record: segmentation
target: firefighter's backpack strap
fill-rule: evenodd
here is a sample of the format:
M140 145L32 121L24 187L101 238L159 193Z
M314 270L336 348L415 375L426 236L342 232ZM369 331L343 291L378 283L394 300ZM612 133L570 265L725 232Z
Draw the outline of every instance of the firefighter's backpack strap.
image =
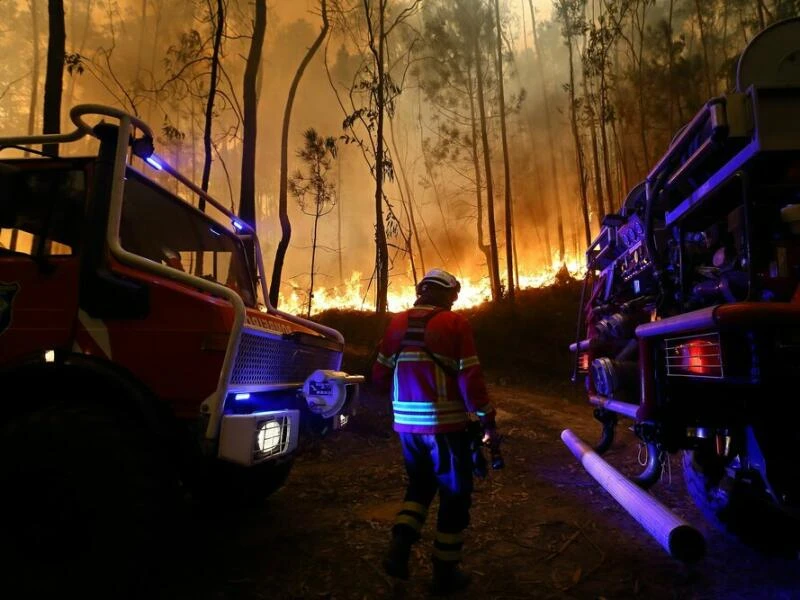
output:
M393 357L396 366L400 354L408 347L418 347L423 351L447 374L454 377L457 375L457 371L443 363L438 357L429 350L425 344L425 330L430 320L439 313L444 312L444 308L435 308L419 316L409 314L407 328L401 341L400 347Z

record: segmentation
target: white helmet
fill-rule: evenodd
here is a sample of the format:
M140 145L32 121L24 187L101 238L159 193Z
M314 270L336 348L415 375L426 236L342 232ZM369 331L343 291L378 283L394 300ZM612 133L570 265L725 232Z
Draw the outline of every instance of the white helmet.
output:
M461 287L459 281L450 273L442 269L434 268L426 273L424 277L419 282L416 289L418 296L428 289L428 286L434 286L452 291L457 294L460 292Z

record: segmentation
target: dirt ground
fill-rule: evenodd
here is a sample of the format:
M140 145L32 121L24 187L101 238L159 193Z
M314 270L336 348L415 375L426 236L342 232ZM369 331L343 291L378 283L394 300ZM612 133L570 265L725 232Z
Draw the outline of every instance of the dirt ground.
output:
M677 455L670 462L672 469L650 492L705 534L707 556L690 568L675 560L593 480L559 439L562 429L569 427L591 445L600 431L588 407L555 395L540 395L520 388L495 385L490 386L504 434L506 468L476 482L472 523L466 535L464 568L474 575L471 588L455 597L475 599L552 598L566 599L659 598L713 599L800 598L800 562L765 557L707 526L687 497ZM429 519L422 542L415 547L410 582L399 582L384 575L380 565L405 482L398 441L390 431L386 409L363 398L364 407L349 430L336 432L298 459L287 485L254 513L231 514L215 525L213 520L197 525L213 534L202 534L193 545L194 558L185 555L160 591L164 598L219 599L336 599L426 598L430 575L429 558L434 526ZM637 472L637 444L631 433L623 427L606 459L628 475Z

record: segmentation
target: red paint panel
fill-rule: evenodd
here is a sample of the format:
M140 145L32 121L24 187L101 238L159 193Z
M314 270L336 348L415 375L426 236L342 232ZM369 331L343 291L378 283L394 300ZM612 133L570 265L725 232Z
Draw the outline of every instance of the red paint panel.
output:
M216 390L224 358L224 351L203 348L216 340L227 340L233 321L233 307L226 301L209 295L174 281L114 264L114 271L131 279L144 283L149 287L150 313L144 320L106 321L111 342L113 361L129 370L158 396L171 404L176 415L181 418L197 418L201 402Z
M77 314L79 265L76 257L49 257L43 269L30 257L0 257L0 287L2 291L0 301L0 363L7 364L30 354L56 348L67 347L70 342L75 319Z

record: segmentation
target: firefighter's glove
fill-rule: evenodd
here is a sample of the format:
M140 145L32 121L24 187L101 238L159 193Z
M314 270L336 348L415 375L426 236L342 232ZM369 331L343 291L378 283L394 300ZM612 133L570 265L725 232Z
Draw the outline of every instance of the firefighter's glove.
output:
M489 447L495 446L499 446L502 439L502 437L499 433L496 427L485 427L483 430L483 435L482 440L483 444Z
M470 450L472 461L473 473L476 477L485 478L488 474L488 464L484 452L483 438L484 434L483 429L478 421L470 421L468 428Z
M482 444L489 448L491 459L492 469L496 470L504 468L504 460L500 448L503 438L494 426L485 428L482 440Z
M471 451L473 467L473 474L477 477L482 479L487 477L488 473L488 464L483 449L483 447L479 440L474 440L471 444Z

